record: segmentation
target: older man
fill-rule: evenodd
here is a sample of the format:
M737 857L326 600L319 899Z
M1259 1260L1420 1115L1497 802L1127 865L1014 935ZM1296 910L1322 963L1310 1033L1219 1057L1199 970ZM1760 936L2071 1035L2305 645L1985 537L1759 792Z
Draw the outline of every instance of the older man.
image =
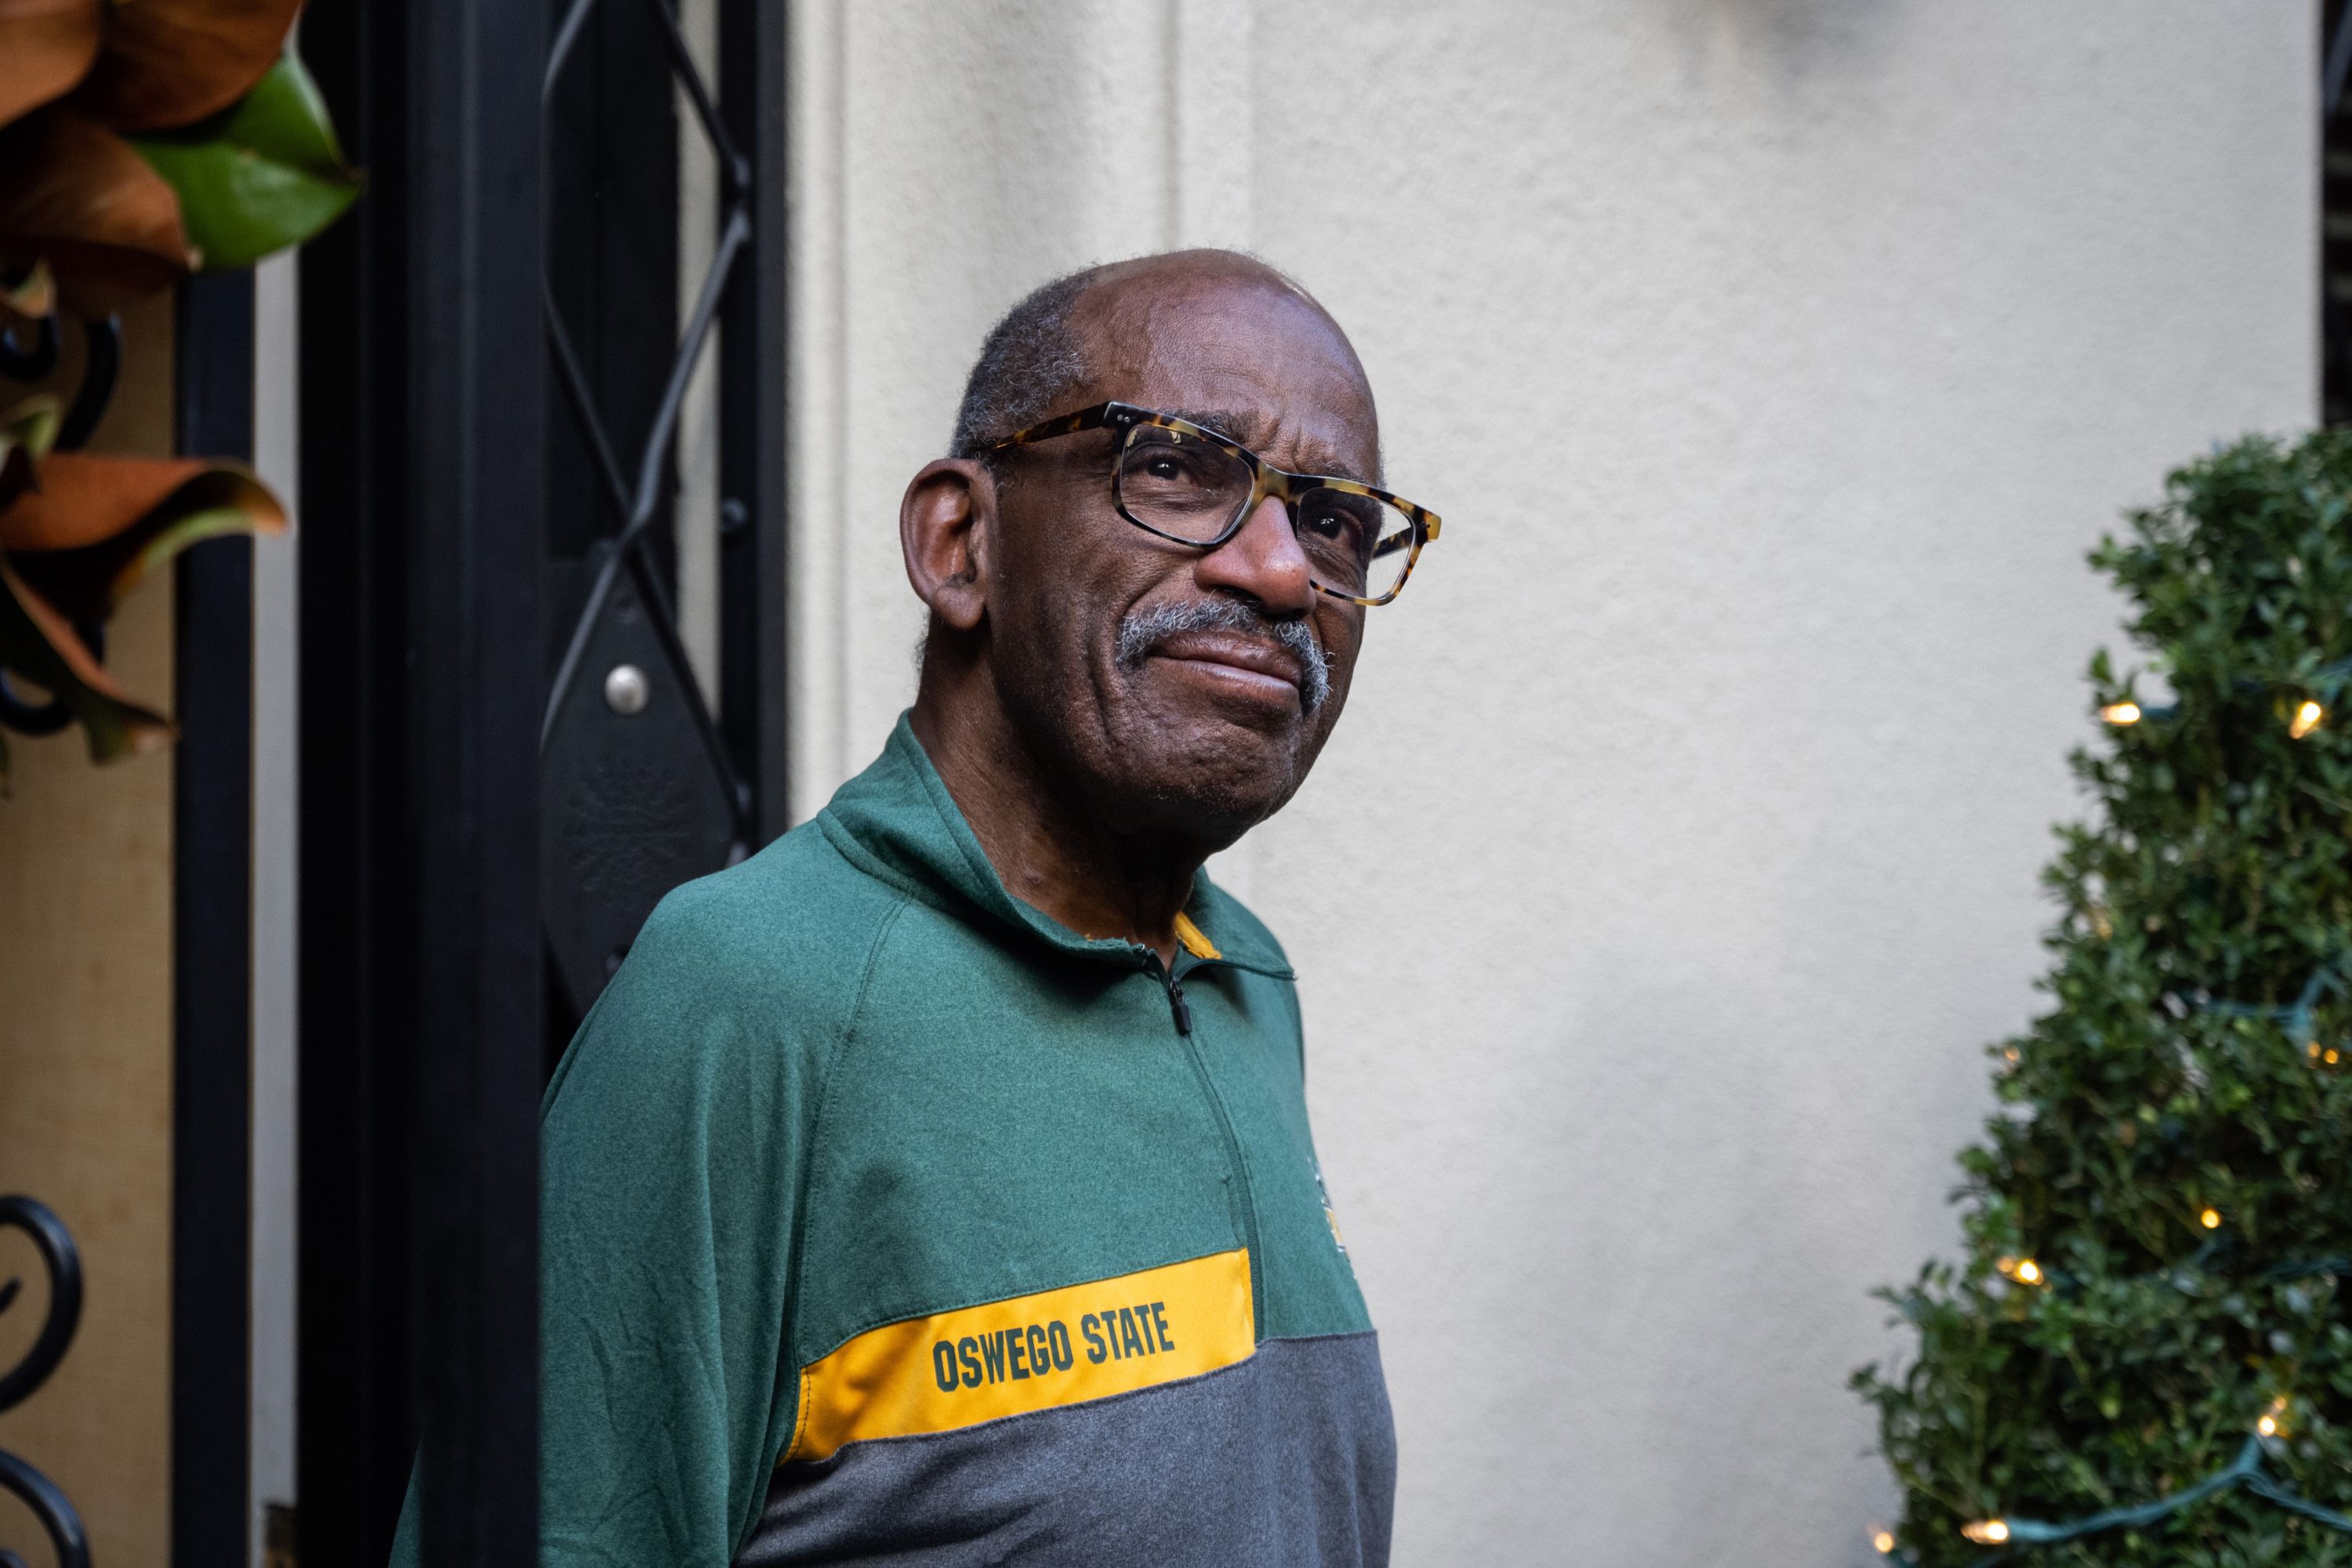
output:
M809 823L749 862L668 897L581 1031L549 1091L545 1118L543 1479L546 1562L620 1564L1371 1564L1388 1559L1395 1448L1377 1347L1309 1139L1293 972L1269 931L1201 873L1204 858L1282 806L1299 787L1344 706L1369 608L1394 596L1438 519L1381 490L1373 395L1344 333L1298 287L1247 258L1203 250L1099 268L1042 287L993 330L970 378L952 451L913 477L899 516L906 570L930 615L918 699L877 760Z

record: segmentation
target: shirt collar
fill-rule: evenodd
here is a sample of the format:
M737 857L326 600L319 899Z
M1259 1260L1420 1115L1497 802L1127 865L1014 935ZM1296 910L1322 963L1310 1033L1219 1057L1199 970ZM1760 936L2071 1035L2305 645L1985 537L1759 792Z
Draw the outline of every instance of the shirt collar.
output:
M1007 890L911 728L908 714L902 712L877 760L839 790L816 820L829 839L863 868L943 909L973 910L1074 956L1133 965L1139 949L1125 940L1090 938L1074 931ZM1293 975L1285 957L1252 915L1202 872L1197 874L1179 927L1180 942L1197 961L1220 963L1283 978ZM1186 939L1185 923L1209 952Z

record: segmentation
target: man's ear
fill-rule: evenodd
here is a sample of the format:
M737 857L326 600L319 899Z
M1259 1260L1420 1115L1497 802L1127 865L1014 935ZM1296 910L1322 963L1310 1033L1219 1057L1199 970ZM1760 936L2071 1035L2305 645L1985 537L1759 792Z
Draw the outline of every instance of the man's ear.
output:
M959 632L975 630L984 616L990 548L997 497L993 475L982 462L948 458L930 462L912 479L902 500L900 523L903 560L911 586L934 616Z

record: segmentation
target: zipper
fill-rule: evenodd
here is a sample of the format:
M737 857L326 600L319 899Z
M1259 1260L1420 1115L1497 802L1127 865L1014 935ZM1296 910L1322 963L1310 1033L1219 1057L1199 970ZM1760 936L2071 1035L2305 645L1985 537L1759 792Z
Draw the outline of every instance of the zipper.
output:
M1181 973L1170 970L1151 949L1140 948L1146 970L1157 975L1168 994L1172 1022L1224 1145L1229 1172L1230 1197L1234 1219L1246 1252L1252 1293L1254 1341L1262 1342L1265 1336L1265 1300L1262 1256L1252 1191L1239 1141L1222 1099L1213 1083L1193 1032L1192 1011L1182 989L1182 974L1214 961L1196 960Z

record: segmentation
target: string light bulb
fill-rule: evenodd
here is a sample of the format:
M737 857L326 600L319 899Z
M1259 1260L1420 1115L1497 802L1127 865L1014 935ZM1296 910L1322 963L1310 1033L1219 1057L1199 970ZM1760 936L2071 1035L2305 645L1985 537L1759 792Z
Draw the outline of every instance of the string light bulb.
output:
M2282 1394L2274 1398L2263 1415L2257 1419L2256 1429L2263 1437L2273 1437L2279 1434L2284 1417L2288 1408L2289 1402L2286 1395Z
M2336 1065L2340 1060L2340 1052L2335 1048L2329 1048L2324 1054L2324 1060L2327 1065Z
M2004 1520L1995 1519L1970 1521L1961 1526L1960 1533L1970 1542L1980 1544L1999 1544L2008 1542L2011 1533L2010 1527Z
M2200 1213L2200 1223L2207 1229L2218 1229L2222 1222L2222 1216L2217 1209L2208 1205Z
M2289 725L2290 738L2300 740L2320 726L2326 717L2326 710L2315 700L2306 700L2299 705Z
M2020 1259L2003 1257L1997 1259L1995 1267L2001 1273L2023 1284L2033 1285L2042 1282L2044 1276L2038 1264L2031 1257Z
M2102 721L2113 727L2127 727L2139 721L2143 716L2142 710L2137 703L2126 700L2102 707L2098 711Z
M1891 1531L1882 1526L1873 1528L1870 1537L1872 1547L1882 1555L1891 1555L1896 1548L1896 1538Z

